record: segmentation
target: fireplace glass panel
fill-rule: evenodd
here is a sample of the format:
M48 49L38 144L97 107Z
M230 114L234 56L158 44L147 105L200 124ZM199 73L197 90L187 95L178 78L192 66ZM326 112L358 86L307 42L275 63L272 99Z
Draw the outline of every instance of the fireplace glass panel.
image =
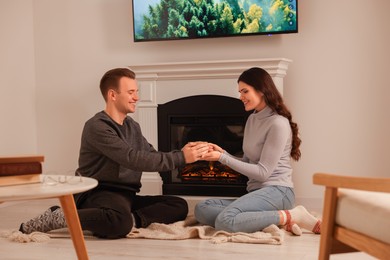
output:
M237 157L242 157L243 153L242 146L245 124L248 114L244 109L241 101L235 98L221 96L206 95L202 96L192 96L172 101L158 106L158 124L159 150L166 151L179 150L189 142L202 141L210 142L216 144L224 149L230 154ZM163 194L184 195L239 196L246 193L246 186L247 178L229 167L218 162L210 162L201 160L168 172L160 172L163 182Z
M170 150L175 150L180 149L189 142L202 141L210 142L218 145L234 156L243 157L242 146L244 126L239 123L243 120L240 118L226 118L200 117L193 118L189 117L187 118L171 118L171 122L170 126L171 132L171 138ZM241 184L245 179L242 175L228 167L217 162L198 161L180 168L172 171L172 182L199 183L207 182L217 184L223 184L227 183L234 184Z

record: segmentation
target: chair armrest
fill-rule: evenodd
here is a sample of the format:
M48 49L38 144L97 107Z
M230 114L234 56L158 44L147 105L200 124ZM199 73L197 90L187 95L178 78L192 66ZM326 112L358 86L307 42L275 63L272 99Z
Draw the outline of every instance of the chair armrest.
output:
M313 176L313 183L318 185L322 185L328 187L339 188L354 189L370 191L381 192L390 192L390 178L359 177L349 176L343 176L331 174L323 173L315 173Z

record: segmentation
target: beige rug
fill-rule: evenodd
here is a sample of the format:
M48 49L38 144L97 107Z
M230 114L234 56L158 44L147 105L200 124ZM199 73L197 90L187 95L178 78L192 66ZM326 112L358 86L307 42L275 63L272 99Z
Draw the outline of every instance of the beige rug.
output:
M268 244L279 245L283 243L284 239L285 231L280 229L275 225L271 225L263 230L258 232L250 233L239 232L235 233L231 233L223 231L216 231L213 227L199 224L196 220L194 216L189 216L183 221L176 222L172 224L164 224L154 223L146 228L133 228L131 232L127 235L127 238L134 239L149 239L172 240L197 239L205 239L217 244L229 242L241 243ZM70 238L67 228L63 229L55 230L48 233L34 232L30 234L24 234L19 231L1 231L0 236L14 242L24 243L35 242L43 242L47 241L51 238ZM85 231L84 236L89 239L97 239L90 234L90 232Z
M231 233L223 231L217 231L211 226L200 225L193 216L188 216L184 221L180 221L172 224L164 224L154 223L146 228L135 228L126 236L129 238L144 238L151 239L174 240L191 239L196 238L209 240L214 243L221 243L230 242L243 243L266 244L270 244L281 245L284 239L284 232L275 225L271 225L262 231L251 233L238 232L236 233Z

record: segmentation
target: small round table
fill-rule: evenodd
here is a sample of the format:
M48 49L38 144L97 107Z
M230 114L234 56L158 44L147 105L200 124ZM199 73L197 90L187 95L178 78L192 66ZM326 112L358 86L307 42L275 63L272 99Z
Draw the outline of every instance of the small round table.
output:
M26 184L18 185L4 186L0 187L0 202L24 200L42 199L55 198L59 199L64 213L67 224L72 240L78 259L89 259L85 244L84 238L76 208L73 196L74 194L86 191L96 187L98 183L95 179L85 177L58 175L46 175L42 174L41 179L41 183Z

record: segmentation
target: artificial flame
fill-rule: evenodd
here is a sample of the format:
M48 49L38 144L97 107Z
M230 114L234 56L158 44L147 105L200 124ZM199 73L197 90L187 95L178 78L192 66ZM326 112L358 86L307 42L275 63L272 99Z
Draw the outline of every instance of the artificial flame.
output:
M224 182L225 181L232 182L238 181L242 176L241 174L233 170L227 166L222 164L218 162L213 162L199 161L192 164L187 165L183 168L181 170L178 175L179 178L185 181L194 181L198 180L207 181L216 181L216 180Z

